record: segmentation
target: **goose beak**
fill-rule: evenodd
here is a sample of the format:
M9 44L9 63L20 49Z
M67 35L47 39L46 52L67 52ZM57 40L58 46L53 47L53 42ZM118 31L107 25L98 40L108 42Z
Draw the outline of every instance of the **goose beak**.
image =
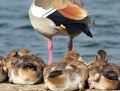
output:
M70 5L62 9L58 9L57 11L62 15L67 18L74 20L80 20L85 18L88 14L87 10L83 7L79 7L75 5Z

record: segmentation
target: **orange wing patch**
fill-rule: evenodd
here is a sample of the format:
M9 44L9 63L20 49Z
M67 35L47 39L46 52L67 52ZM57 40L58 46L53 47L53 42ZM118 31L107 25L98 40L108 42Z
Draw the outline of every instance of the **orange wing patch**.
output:
M81 8L75 5L68 5L70 6L65 7L67 8L61 9L56 10L63 15L63 16L67 18L76 20L80 20L86 17L88 13L87 12L85 8L81 7Z

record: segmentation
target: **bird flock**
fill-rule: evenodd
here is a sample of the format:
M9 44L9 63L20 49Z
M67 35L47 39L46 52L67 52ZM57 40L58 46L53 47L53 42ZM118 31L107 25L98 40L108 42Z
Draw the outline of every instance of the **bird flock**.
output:
M94 21L91 16L85 8L81 0L33 0L31 7L30 5L29 14L30 20L33 27L33 28L48 39L48 65L44 68L43 75L45 85L46 89L49 89L55 91L73 91L78 89L81 91L85 90L85 86L87 86L91 89L104 89L102 90L108 89L115 90L113 89L118 89L120 85L120 68L117 64L109 63L107 53L103 50L98 50L95 60L91 61L89 62L91 63L86 63L82 58L79 53L72 51L73 44L72 42L73 38L77 36L81 33L85 33L88 37L93 37L92 33L90 32L89 25L90 23L94 23ZM68 46L68 51L62 58L60 62L56 63L53 62L52 57L53 44L52 43L52 37L57 35L68 36L69 36L70 40Z
M22 84L27 85L32 84L30 85L39 84L44 84L44 89L47 91L48 89L52 91L72 91L76 90L83 91L86 89L91 89L110 90L115 90L120 89L120 66L116 64L112 63L109 62L108 56L105 50L98 50L95 59L87 63L78 52L74 51L70 51L64 54L60 61L59 62L55 62L49 65L45 64L43 60L35 55L29 50L25 48L24 48L17 50L13 50L8 54L6 58L0 56L0 81L1 83L6 81L12 84Z

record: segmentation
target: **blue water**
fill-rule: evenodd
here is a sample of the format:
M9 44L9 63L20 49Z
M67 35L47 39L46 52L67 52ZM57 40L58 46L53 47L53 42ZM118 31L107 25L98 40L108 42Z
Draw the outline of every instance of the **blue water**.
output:
M94 18L96 23L95 25L91 25L91 31L95 37L91 38L87 37L86 35L82 34L74 39L74 46L73 50L77 51L78 52L82 55L83 59L87 61L88 62L91 60L95 59L96 53L99 49L104 49L108 53L109 61L116 64L120 65L120 16L120 0L84 0L85 7ZM29 7L32 1L33 0L0 0L0 55L6 57L11 50L13 50L23 48L27 48L33 53L39 57L41 57L47 64L47 54L48 56L47 49L47 40L41 35L33 29L31 25L29 20L28 13ZM67 45L69 41L69 37L62 37L58 36L53 38L54 47L53 52L54 55L53 58L54 61L60 61L63 54L67 52Z

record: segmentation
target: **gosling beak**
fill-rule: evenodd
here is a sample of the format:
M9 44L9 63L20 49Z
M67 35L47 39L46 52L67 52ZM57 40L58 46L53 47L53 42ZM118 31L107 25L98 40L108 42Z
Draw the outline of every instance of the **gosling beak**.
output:
M62 15L67 18L74 20L80 20L85 18L88 14L87 10L83 7L79 7L76 5L70 5L62 9L58 9L57 11Z

